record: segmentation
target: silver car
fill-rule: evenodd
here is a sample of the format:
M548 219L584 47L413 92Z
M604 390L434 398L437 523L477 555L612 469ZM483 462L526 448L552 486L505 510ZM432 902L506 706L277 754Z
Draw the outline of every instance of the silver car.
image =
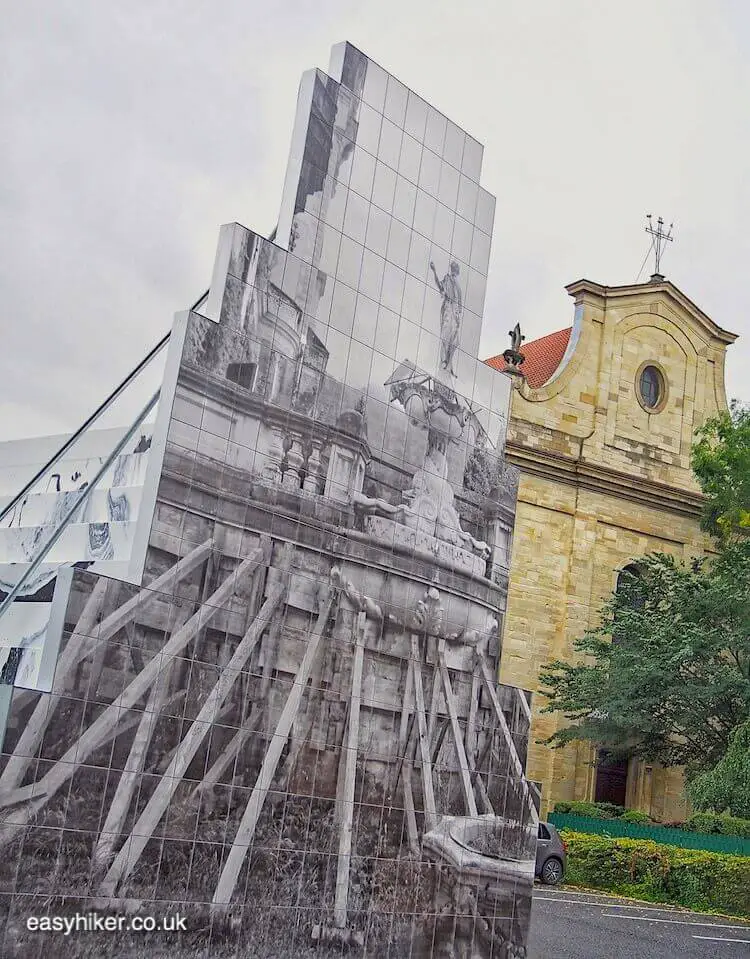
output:
M539 822L535 874L543 883L552 885L560 883L564 877L566 866L566 853L567 845L561 838L556 828L552 824Z

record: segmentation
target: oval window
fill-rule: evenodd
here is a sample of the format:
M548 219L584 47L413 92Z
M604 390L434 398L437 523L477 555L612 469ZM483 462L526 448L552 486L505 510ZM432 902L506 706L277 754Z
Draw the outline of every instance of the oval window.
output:
M661 372L656 366L650 365L646 365L641 371L638 382L638 389L639 397L643 406L650 410L655 410L661 405L665 395L665 383L664 378Z

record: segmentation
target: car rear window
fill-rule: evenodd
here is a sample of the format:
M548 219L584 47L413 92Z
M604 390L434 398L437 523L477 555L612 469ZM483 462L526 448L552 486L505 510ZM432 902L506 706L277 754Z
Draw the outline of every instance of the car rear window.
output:
M549 840L551 837L548 829L544 824L540 823L538 829L538 838L540 839Z

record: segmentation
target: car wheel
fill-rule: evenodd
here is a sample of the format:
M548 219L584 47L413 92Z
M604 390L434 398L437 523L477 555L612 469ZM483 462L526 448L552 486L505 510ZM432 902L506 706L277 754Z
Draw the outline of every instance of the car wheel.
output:
M545 861L541 871L541 879L544 884L554 885L560 883L563 877L563 869L562 862L555 857L551 857Z

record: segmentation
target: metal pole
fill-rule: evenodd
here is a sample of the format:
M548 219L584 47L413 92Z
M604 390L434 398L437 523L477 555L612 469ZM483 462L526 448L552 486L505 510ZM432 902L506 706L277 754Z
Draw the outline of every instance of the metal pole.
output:
M157 390L102 465L91 483L83 490L81 495L72 507L68 510L51 536L38 553L27 570L7 595L0 605L0 619L18 595L26 582L41 564L49 551L59 539L72 516L77 512L125 446L136 433L142 422L157 402L161 391Z
M164 336L75 432L36 473L13 499L0 510L0 522L23 498L55 463L73 446L78 439L112 404L161 350L168 341L171 335L171 331ZM190 308L190 312L194 311L210 291L206 291Z
M25 485L20 491L0 512L0 522L36 484L53 465L73 446L78 439L113 403L165 345L169 338L169 332L125 378L105 400L76 431L53 455Z

